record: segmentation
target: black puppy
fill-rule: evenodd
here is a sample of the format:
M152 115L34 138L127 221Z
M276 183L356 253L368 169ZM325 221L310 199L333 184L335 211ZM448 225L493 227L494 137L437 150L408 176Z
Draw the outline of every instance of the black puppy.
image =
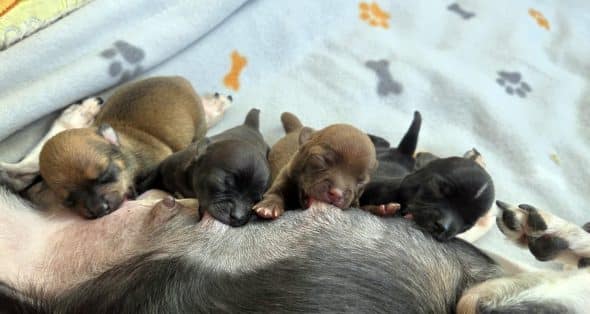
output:
M370 134L370 136L376 148L379 165L360 200L361 207L378 214L387 214L388 209L392 207L395 202L401 206L400 214L413 219L417 225L433 235L438 240L445 241L470 228L492 205L495 195L493 182L488 173L474 160L478 155L467 158L458 157L440 158L428 153L422 153L414 157L421 125L421 115L416 110L411 126L400 142L397 148L392 148L385 139Z
M184 150L173 154L161 163L158 170L158 175L159 186L168 192L180 194L182 197L197 198L199 202L201 211L206 210L219 221L232 226L241 226L249 221L252 212L251 207L261 199L270 182L270 170L267 158L269 148L259 131L259 109L251 109L247 115L243 124L225 131L219 134L194 143Z

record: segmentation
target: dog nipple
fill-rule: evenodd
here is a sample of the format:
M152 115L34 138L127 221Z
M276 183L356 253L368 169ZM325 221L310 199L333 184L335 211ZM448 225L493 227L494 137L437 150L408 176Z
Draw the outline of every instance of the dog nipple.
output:
M162 201L163 205L169 208L173 208L175 206L176 202L176 200L171 196L166 196Z

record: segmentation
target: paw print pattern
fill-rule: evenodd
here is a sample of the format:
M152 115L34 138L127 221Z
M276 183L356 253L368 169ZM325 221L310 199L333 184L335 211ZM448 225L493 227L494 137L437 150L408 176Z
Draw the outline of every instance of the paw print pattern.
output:
M112 77L116 77L120 75L120 82L127 81L141 73L143 69L140 63L145 57L145 53L141 48L134 46L123 40L119 40L114 43L114 48L107 49L101 52L101 56L106 59L112 60L109 65L108 72ZM126 69L128 65L133 69Z
M387 29L389 26L389 22L390 14L379 7L377 3L373 2L371 3L361 2L359 5L360 15L360 19L367 22L370 25L374 27L381 27Z
M548 21L541 12L531 8L528 12L531 17L536 21L539 26L546 29L546 30L550 30L550 25Z
M447 9L456 13L464 19L467 20L475 16L475 13L467 11L460 6L459 4L455 3L453 3L447 7Z
M550 159L557 165L560 165L561 161L559 157L556 153L553 153L549 155Z
M365 63L365 66L374 71L378 78L377 91L378 95L382 96L386 96L390 94L401 94L403 90L402 84L394 79L389 69L389 61L382 59L384 60L370 60Z
M499 78L495 79L497 83L505 88L506 93L511 95L515 94L523 98L526 97L526 94L532 91L531 87L527 83L522 80L522 76L519 72L515 72L500 71L498 72Z

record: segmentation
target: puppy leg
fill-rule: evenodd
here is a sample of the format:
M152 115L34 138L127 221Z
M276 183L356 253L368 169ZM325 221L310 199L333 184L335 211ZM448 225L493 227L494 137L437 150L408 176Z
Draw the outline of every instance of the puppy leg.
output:
M496 202L501 211L500 215L497 218L497 224L500 230L512 241L520 246L528 247L531 252L538 260L545 261L554 260L570 266L586 266L590 256L590 233L586 232L583 228L560 218L545 211L540 210L530 205L522 204L517 207L500 201Z
M290 165L286 165L279 173L277 177L269 189L264 195L262 200L253 206L253 209L260 218L273 219L277 218L283 214L285 209L285 202L283 198L283 192L288 188L289 182L289 176L287 168Z
M201 98L204 109L206 115L206 119L207 127L210 128L219 122L227 109L231 104L234 98L230 95L225 96L218 93L215 93L210 95L206 95Z
M463 158L469 159L473 160L483 168L486 168L486 164L481 154L477 149L473 148L472 149L466 152L463 156Z
M470 313L578 313L577 308L583 308L585 295L589 289L582 282L588 279L588 273L581 273L577 271L568 273L547 271L545 272L530 272L508 277L489 280L472 287L463 293L457 305L457 313L463 314Z
M4 163L0 162L0 182L4 183L10 188L15 191L20 191L31 184L39 172L39 155L43 146L47 140L62 131L73 128L81 128L90 126L101 107L103 100L98 97L92 97L84 100L80 103L73 104L63 111L61 115L56 119L48 132L33 149L29 152L27 156L17 163Z
M397 203L387 203L389 204L373 205L367 205L361 206L361 210L362 209L371 213L375 215L382 216L392 216L396 214L399 210L401 207L401 205Z
M284 201L280 194L268 191L264 196L262 200L253 207L254 210L259 217L269 219L274 219L280 217L284 212Z

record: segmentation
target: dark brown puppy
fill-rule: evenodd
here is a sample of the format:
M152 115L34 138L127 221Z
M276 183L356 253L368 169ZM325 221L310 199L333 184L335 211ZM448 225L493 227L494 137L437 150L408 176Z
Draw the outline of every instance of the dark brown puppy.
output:
M97 116L92 127L64 131L51 138L44 146L40 155L40 172L45 182L64 206L71 208L88 218L97 218L116 210L125 199L134 196L136 182L153 171L158 164L169 155L186 147L192 142L203 137L206 131L205 112L200 98L187 80L180 77L154 77L122 86L107 101Z
M376 168L377 164L374 145L366 134L351 125L341 124L335 124L317 131L303 126L297 117L290 113L283 113L281 119L287 135L272 147L269 157L273 180L271 187L264 195L263 200L254 206L255 213L264 218L275 218L279 216L287 209L307 208L313 200L329 203L339 208L358 207L358 200L363 191L364 186L369 180L371 172Z
M235 227L244 225L249 221L252 214L252 205L261 200L270 183L270 173L267 156L270 149L259 130L259 109L251 109L247 115L243 124L194 143L182 151L173 154L164 160L159 167L156 181L165 190L172 193L178 193L185 197L198 198L201 211L207 211L218 220L224 223Z

